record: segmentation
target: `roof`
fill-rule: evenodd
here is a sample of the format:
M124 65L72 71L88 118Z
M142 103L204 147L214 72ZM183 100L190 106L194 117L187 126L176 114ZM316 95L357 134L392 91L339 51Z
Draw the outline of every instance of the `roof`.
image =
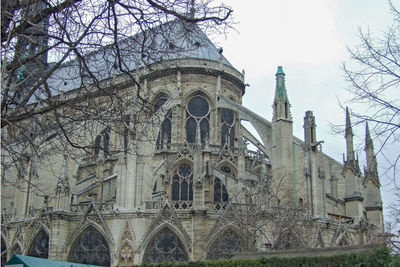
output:
M21 255L17 254L14 254L12 258L7 262L5 266L12 265L21 264L25 267L78 267L99 267L96 265L92 265L76 263L60 261L34 257Z
M220 52L198 25L191 23L184 22L180 20L176 20L160 25L119 41L115 44L103 47L86 55L84 60L85 66L81 60L76 59L63 64L50 76L47 82L54 96L80 87L86 83L90 84L97 80L103 80L121 74L125 71L132 71L144 66L163 61L184 58L204 59L218 61L222 58L222 63L232 67L228 60L220 54Z

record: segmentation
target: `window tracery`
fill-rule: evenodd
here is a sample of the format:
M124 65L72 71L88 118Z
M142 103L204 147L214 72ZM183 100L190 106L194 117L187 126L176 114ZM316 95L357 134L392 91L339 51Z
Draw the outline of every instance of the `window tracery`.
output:
M153 238L148 247L145 254L144 258L144 262L155 262L176 261L187 261L188 259L182 243L176 235L170 229L164 229Z
M210 118L210 112L209 103L202 96L198 94L192 98L189 102L187 107L186 118L186 139L188 143L196 143L196 136L199 136L202 144L204 144L206 139L209 138Z
M226 205L226 203L228 200L228 193L225 186L219 178L215 177L214 182L214 198L215 208L218 210L222 208L223 209L225 209Z
M160 131L158 135L156 144L158 148L171 144L172 123L172 112L170 108L167 113L162 123ZM167 96L160 96L154 105L154 112L157 112L161 107L167 100Z
M188 163L184 163L179 165L179 167L174 173L172 180L172 200L176 209L181 209L179 208L185 209L192 206L193 194L193 176L191 167Z
M222 108L221 111L221 145L229 144L227 145L233 148L234 144L234 137L235 139L234 132L234 114L232 110Z
M48 258L49 244L49 237L47 233L43 230L39 232L39 233L35 238L27 254L29 256L37 257L42 258Z
M227 259L231 258L239 252L244 251L244 245L243 241L235 231L231 230L227 230L220 236L214 241L208 252L207 259L220 259L222 258Z
M90 226L84 231L80 234L70 252L69 261L73 262L105 266L110 266L110 251L107 243L105 239L99 231L94 228L95 227Z

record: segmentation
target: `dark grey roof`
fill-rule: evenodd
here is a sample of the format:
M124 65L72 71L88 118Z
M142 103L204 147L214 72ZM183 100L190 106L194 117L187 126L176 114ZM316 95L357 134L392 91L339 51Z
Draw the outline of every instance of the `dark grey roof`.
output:
M47 81L54 95L76 89L86 82L90 84L96 80L103 80L122 73L125 71L131 71L141 67L166 60L185 58L207 59L208 60L218 61L221 55L216 47L202 30L197 25L176 20L163 24L119 41L117 44L107 46L100 49L85 56L84 62L88 66L84 66L82 60L73 60L62 65L55 71ZM233 66L222 56L223 65Z

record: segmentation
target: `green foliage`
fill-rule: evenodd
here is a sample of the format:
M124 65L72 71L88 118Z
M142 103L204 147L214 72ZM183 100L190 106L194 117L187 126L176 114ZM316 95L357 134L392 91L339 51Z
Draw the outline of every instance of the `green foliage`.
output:
M306 267L317 267L321 266L325 267L348 266L371 267L379 266L400 267L400 256L392 257L388 248L383 247L381 248L360 253L346 254L332 256L308 257L280 257L264 258L240 260L228 260L224 259L193 262L173 262L155 263L149 264L145 263L139 266L146 267L259 267L263 266L270 267L295 267L299 266Z

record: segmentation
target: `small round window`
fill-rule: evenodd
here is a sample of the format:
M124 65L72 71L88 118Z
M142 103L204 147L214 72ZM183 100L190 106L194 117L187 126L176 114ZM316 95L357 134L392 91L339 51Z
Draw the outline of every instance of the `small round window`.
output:
M188 110L191 116L198 117L198 118L203 117L207 115L209 111L209 105L207 101L204 98L200 96L196 96L189 101L188 106Z

